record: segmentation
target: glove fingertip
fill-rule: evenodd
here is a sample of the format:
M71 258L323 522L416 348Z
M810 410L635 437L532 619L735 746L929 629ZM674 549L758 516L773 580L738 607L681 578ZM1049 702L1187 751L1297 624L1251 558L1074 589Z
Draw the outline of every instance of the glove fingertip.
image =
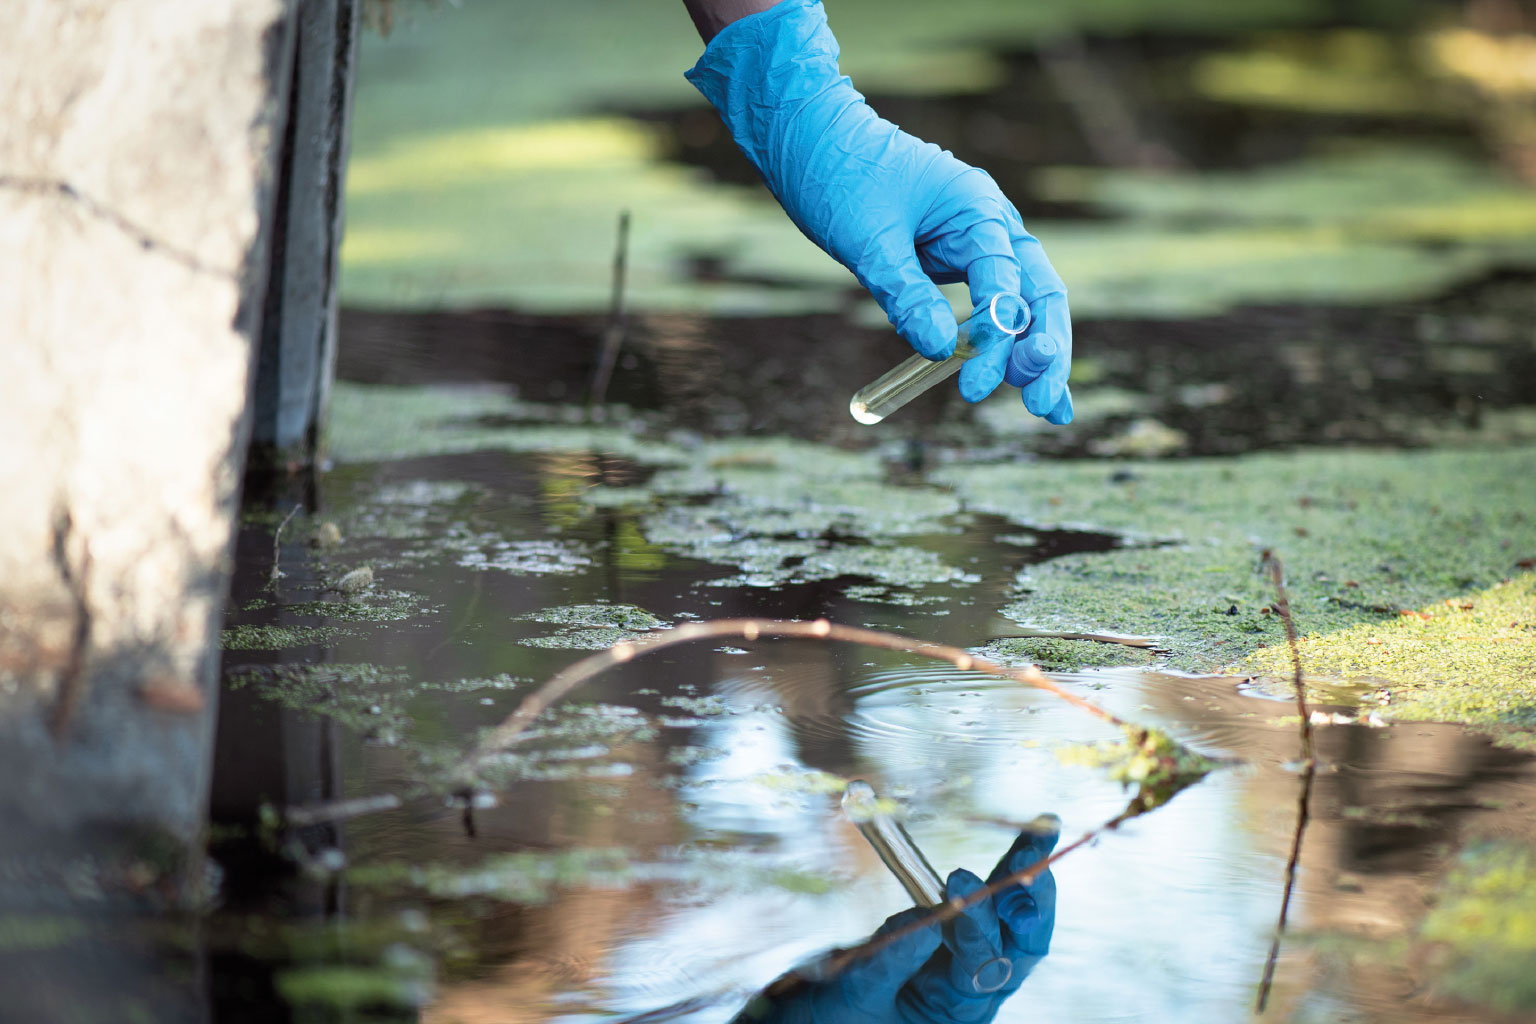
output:
M1047 417L1048 422L1057 425L1066 425L1072 423L1074 416L1074 407L1069 386L1064 391L1060 401Z
M981 878L966 868L956 868L947 877L945 887L945 894L947 899L965 898L984 885Z

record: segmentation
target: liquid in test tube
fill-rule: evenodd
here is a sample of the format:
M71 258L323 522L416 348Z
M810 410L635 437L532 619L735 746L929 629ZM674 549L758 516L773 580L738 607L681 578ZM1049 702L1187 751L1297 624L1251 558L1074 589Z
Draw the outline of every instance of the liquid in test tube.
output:
M882 810L876 792L870 784L860 779L849 782L842 799L843 810L918 907L935 908L946 902L944 883L899 821ZM1008 983L1012 973L1012 963L993 945L991 951L993 956L976 969L970 980L978 993L994 992Z
M983 331L1013 336L1023 332L1028 325L1028 310L1021 299L1000 293L985 307L978 307L959 328L959 336L954 354L945 360L934 361L915 354L853 395L848 409L855 420L867 426L878 423L924 392L955 374L963 363L979 352L970 343L970 338ZM1027 382L1049 366L1056 352L1056 342L1047 335L1038 334L1014 342L1010 360L1013 364L1011 378ZM993 343L1006 343L1002 338Z

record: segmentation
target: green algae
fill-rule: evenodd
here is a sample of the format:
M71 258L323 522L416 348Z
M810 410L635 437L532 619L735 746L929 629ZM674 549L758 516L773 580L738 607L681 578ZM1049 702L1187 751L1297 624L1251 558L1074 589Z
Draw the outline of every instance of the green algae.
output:
M741 570L737 575L711 581L714 586L771 586L858 576L891 588L974 582L976 577L957 569L929 550L890 542L890 538L952 533L959 503L952 494L927 486L903 486L884 482L885 466L876 452L844 452L831 447L783 439L711 441L690 452L686 466L658 471L647 483L627 488L596 488L583 495L596 508L632 509L645 542L664 551Z
M324 435L327 452L339 462L382 461L422 456L484 451L529 452L610 452L646 465L679 461L680 455L671 445L638 437L638 422L625 420L620 409L604 409L602 422L592 422L582 409L525 403L502 393L477 389L442 387L391 387L338 382L331 394Z
M1197 783L1218 767L1219 763L1184 746L1162 731L1128 724L1123 727L1124 737L1119 740L1059 747L1056 754L1064 763L1080 765L1104 772L1110 779L1137 791L1129 809L1135 814L1146 813L1164 805L1181 791Z
M592 565L592 559L584 546L574 542L553 539L509 541L494 533L475 534L463 527L456 526L446 531L431 548L411 553L413 558L421 559L444 553L459 553L456 562L459 566L479 571L498 571L516 575L572 575L581 573Z
M1458 722L1483 727L1525 730L1524 743L1536 742L1536 574L1527 572L1485 590L1442 601L1382 621L1364 623L1326 635L1309 631L1298 644L1304 678L1329 678L1369 685L1384 717L1401 720ZM1282 645L1257 650L1236 667L1240 671L1287 678L1292 672L1289 647ZM1508 741L1520 743L1521 735L1506 735Z
M313 616L348 622L397 622L440 611L437 607L425 603L419 595L407 591L389 590L374 590L364 594L354 595L348 600L320 600L284 605L284 613Z
M564 627L551 636L523 638L517 641L526 646L557 649L600 650L633 640L650 631L668 627L667 622L636 606L621 604L586 604L547 608L519 617L524 620L557 625Z
M332 626L240 625L224 629L221 633L221 647L225 650L283 650L307 646L327 646L344 637L353 635L350 631Z
M257 666L236 669L226 674L225 685L232 689L252 687L264 698L287 709L322 714L351 730L389 745L396 744L412 724L404 705L417 689L414 680L406 670L365 663L337 663L333 664Z
M543 623L595 628L604 627L636 632L642 632L666 627L667 622L634 605L600 603L596 604L570 605L547 608L519 617L525 620Z
M974 650L977 655L1009 665L1034 664L1047 671L1072 671L1093 667L1128 666L1144 666L1152 664L1157 656L1147 649L1115 643L1054 637L1009 637L992 641Z
M1431 961L1435 989L1447 995L1512 1014L1536 1010L1536 976L1530 969L1536 958L1536 853L1526 846L1506 841L1478 844L1464 851L1440 888L1434 906L1420 927L1420 939L1437 945Z
M1018 597L1003 614L1030 628L1157 637L1175 668L1209 672L1282 640L1282 626L1269 609L1276 596L1259 568L1264 550L1277 552L1286 564L1293 613L1301 630L1321 633L1398 618L1398 612L1491 585L1509 572L1518 551L1536 550L1536 448L1520 447L1460 452L1313 451L1167 463L1072 462L945 467L931 477L952 487L970 510L996 513L1029 528L1074 528L1115 533L1160 544L1065 556L1025 568L1017 577Z

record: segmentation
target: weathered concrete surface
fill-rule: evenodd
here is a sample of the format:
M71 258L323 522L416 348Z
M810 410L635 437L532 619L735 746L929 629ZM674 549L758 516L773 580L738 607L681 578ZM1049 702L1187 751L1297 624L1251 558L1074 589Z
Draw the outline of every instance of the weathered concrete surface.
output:
M300 0L291 87L291 111L282 145L269 274L255 396L252 456L264 463L307 462L313 455L316 434L335 367L339 253L343 222L342 190L346 163L360 16L357 0Z
M21 0L0 8L0 89L7 111L0 123L0 821L0 852L87 824L156 826L188 838L199 830L206 797L219 621L247 425L245 412L265 271L263 227L271 207L270 172L288 84L289 0Z

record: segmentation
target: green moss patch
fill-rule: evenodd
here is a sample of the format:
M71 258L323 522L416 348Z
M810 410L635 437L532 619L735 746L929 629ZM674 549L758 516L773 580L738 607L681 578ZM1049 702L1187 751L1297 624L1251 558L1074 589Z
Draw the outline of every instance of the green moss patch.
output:
M1017 580L1018 597L1003 613L1029 628L1156 637L1175 668L1210 672L1282 641L1283 630L1271 607L1276 595L1260 567L1262 552L1273 549L1285 562L1294 616L1302 632L1328 633L1362 624L1397 621L1401 609L1422 607L1489 586L1505 577L1536 545L1536 449L1526 448L1433 452L1316 451L1167 463L1053 463L947 467L933 477L952 486L969 509L991 512L1032 528L1079 528L1121 534L1148 543L1105 552L1069 555L1023 569Z
M1308 633L1298 643L1304 676L1370 682L1380 693L1385 717L1408 720L1454 721L1483 726L1536 728L1536 573L1523 573L1511 580L1478 592L1434 603L1378 622L1364 623L1329 634ZM1286 677L1292 673L1289 648L1284 644L1257 650L1237 667L1241 671Z

